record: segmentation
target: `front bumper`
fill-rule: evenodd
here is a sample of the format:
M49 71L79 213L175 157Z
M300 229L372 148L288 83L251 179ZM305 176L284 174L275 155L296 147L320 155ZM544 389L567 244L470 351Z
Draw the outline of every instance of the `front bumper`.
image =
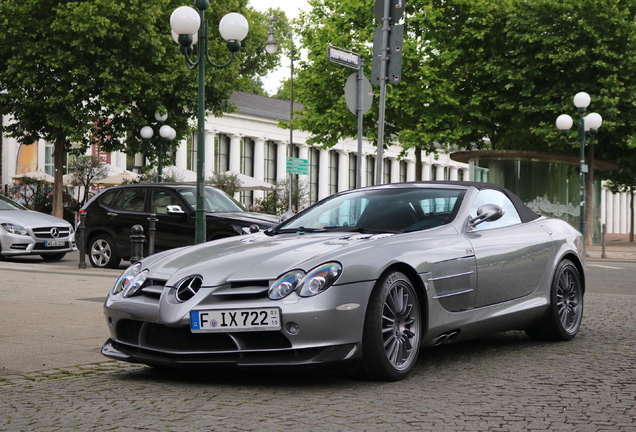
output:
M74 236L56 239L55 240L63 241L65 245L59 246L47 246L47 240L41 239L35 239L30 236L12 234L4 232L0 240L1 247L0 254L5 257L28 255L42 255L49 254L68 253L77 250Z
M294 300L274 301L267 298L245 300L217 298L212 295L204 296L191 304L176 304L169 300L174 294L174 289L165 287L159 301L144 295L123 299L107 299L104 310L111 336L102 349L102 353L109 358L152 365L179 366L211 365L246 366L314 365L357 360L361 354L359 348L362 338L367 301L373 282L361 282L339 287L335 286L314 297ZM281 329L276 331L256 331L205 333L193 333L190 329L189 311L193 309L205 310L211 309L256 308L278 306L281 313Z
M294 366L315 366L358 361L361 357L361 347L360 343L316 348L292 349L268 351L228 352L224 353L178 354L159 353L149 350L136 348L108 339L101 349L102 354L113 359L135 363L141 363L153 366L176 367L261 367Z

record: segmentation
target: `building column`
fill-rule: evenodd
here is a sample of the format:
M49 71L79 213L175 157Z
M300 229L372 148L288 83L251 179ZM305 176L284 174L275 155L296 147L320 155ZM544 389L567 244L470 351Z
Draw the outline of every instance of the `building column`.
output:
M230 138L230 153L229 157L230 161L229 166L229 171L233 173L241 173L241 151L242 135L237 134L233 134Z
M458 167L456 166L449 166L449 180L453 181L457 181L458 179Z
M444 175L444 165L436 164L436 176L435 180L437 181L441 181L445 180Z
M400 182L400 161L396 158L390 158L391 164L391 171L390 182L392 183L396 183Z
M339 167L338 172L338 192L349 190L348 178L349 174L349 157L347 153L343 150L338 150L338 163Z
M406 161L407 167L406 180L409 181L415 181L416 175L415 176L416 170L416 165L415 161L409 160Z
M187 140L180 140L179 146L177 147L175 159L175 166L181 169L186 170L188 165L187 166L188 159L187 161L188 156L187 147Z
M309 147L306 145L298 144L299 150L299 159L309 160ZM303 176L299 176L299 180L300 179L307 181L308 180L308 176L304 175Z
M215 168L215 145L216 131L211 131L206 129L204 136L205 141L204 148L205 152L204 155L205 159L204 170L204 176L206 180L214 174Z
M422 161L422 180L425 181L431 181L432 179L432 165L428 162L426 162Z

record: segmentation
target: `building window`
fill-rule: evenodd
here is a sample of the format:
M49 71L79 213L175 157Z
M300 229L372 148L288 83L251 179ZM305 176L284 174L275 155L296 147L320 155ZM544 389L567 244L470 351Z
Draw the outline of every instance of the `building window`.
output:
M349 157L349 189L354 189L356 188L357 166L357 155L350 152Z
M320 166L319 167L320 151L315 148L309 148L309 186L310 204L318 201L319 176L319 172Z
M375 157L371 156L366 156L366 186L370 186L375 184Z
M438 166L436 165L431 165L431 180L437 180L437 170Z
M457 173L458 175L458 181L464 181L464 170L460 169L459 168Z
M219 173L223 173L229 171L230 155L230 140L228 136L223 134L219 134L215 143L215 171Z
M277 180L277 146L274 142L268 141L265 143L264 152L265 165L264 170L264 179L266 182L273 183Z
M402 182L406 182L407 180L407 166L408 166L406 161L400 161L399 164L399 171L400 169L399 176L399 181Z
M330 195L334 194L338 192L338 187L339 159L339 155L337 151L330 150L329 153L329 182L328 186Z
M247 137L242 140L241 159L241 172L246 175L253 177L254 171L254 156L255 142ZM253 203L253 191L247 191L245 192L241 192L240 199L242 203L249 206Z
M54 144L50 143L47 142L45 146L45 164L44 171L48 174L49 174L53 176L55 175L54 160L53 156L54 150Z
M391 171L392 166L392 162L391 159L385 158L387 159L383 159L383 184L387 184L391 183L392 169Z

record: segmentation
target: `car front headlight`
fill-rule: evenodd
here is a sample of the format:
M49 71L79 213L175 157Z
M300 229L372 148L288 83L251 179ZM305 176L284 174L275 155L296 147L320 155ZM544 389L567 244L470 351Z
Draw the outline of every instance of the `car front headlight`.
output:
M112 289L112 294L117 295L123 292L123 296L127 298L138 292L142 287L148 275L148 270L146 269L142 271L140 263L135 263L129 267L119 278Z
M274 300L278 300L286 297L297 289L296 288L305 275L305 272L301 270L292 270L277 279L268 290L269 297Z
M319 266L306 273L302 270L293 270L284 274L273 283L268 292L269 297L274 300L278 300L286 297L295 291L302 297L309 297L314 296L324 291L334 284L342 272L342 264L335 262L329 262Z
M10 223L2 223L2 227L8 232L12 234L29 236L29 234L26 228L22 226Z
M315 268L306 275L297 287L298 294L302 297L310 297L318 294L324 291L334 284L342 272L342 265L336 262L331 262L322 265Z

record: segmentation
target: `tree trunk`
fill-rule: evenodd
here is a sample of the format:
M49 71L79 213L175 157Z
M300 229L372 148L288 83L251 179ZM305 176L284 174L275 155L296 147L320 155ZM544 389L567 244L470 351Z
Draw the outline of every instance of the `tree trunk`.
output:
M415 172L415 181L422 181L422 151L421 147L415 147L415 160L416 158L415 165L416 165Z
M53 188L52 215L63 219L63 180L64 170L65 148L65 137L58 137L55 141L53 159L54 157L54 183Z
M593 218L595 205L598 205L594 201L594 158L595 160L594 144L587 145L587 159L588 171L585 177L585 205L585 233L586 245L592 245L594 237L594 222Z

